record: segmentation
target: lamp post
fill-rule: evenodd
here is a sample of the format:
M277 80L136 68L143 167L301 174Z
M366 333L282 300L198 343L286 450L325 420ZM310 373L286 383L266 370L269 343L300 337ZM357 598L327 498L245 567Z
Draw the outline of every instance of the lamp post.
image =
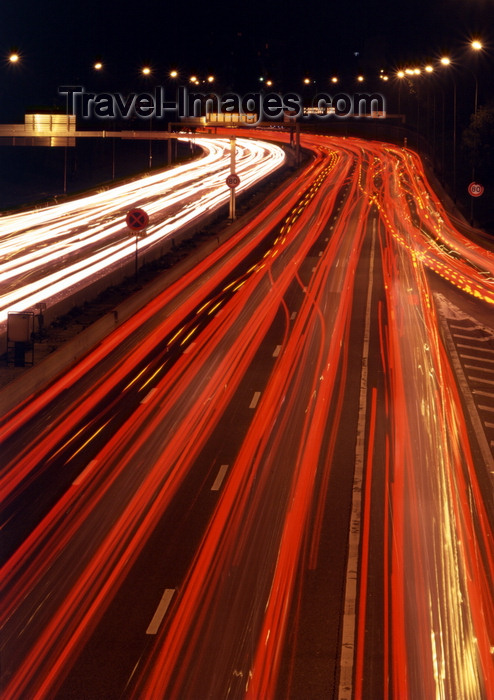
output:
M175 147L176 145L176 140L168 138L167 143L167 162L170 167L172 160L172 141L175 141ZM179 77L179 73L176 69L170 70L169 77L175 81ZM171 122L168 122L168 132L171 132ZM175 97L177 103L177 92L175 89Z
M148 166L150 170L152 166L152 141L151 137L152 123L152 116L150 117L149 126L150 135L149 142L149 151ZM152 72L150 66L144 66L141 70L142 75L146 76L150 76Z
M116 179L115 178L115 137L111 137L112 147L112 180ZM99 59L94 62L93 66L93 70L100 73L104 70L104 65L100 59ZM112 119L111 123L114 131L116 128L116 122Z
M477 113L478 101L478 80L476 71L474 72L475 86L474 111L474 115L478 114ZM482 51L483 47L482 43L478 40L473 40L471 43L471 48L476 52Z
M472 166L472 182L475 182L475 175L477 152L477 138L476 125L474 120L474 144ZM474 110L474 118L476 118L478 106L478 81L477 72L476 69L473 73L475 81ZM477 53L483 50L483 44L478 39L474 39L470 45L472 50ZM474 224L474 197L470 195L471 202L470 211L470 223L472 227Z
M457 146L457 86L455 77L453 72L453 149L453 201L456 203L457 196L456 191L456 178ZM440 59L440 64L444 67L451 67L451 58L445 56Z
M398 86L398 114L402 113L401 112L401 89L403 80L405 77L405 72L404 70L401 70L397 71L396 76L397 77L399 81Z

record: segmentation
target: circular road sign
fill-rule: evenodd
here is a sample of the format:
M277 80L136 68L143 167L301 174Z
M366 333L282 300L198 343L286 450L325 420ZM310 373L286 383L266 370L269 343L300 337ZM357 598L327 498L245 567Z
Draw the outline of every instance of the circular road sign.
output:
M149 221L149 216L143 209L139 208L133 208L127 213L126 217L126 221L127 225L131 230L135 231L139 231L143 229L148 225Z
M227 186L231 188L237 188L240 183L240 179L238 175L234 173L232 173L227 177L226 182Z
M468 189L469 194L473 197L477 197L481 196L484 192L484 186L478 183L473 182L469 184Z

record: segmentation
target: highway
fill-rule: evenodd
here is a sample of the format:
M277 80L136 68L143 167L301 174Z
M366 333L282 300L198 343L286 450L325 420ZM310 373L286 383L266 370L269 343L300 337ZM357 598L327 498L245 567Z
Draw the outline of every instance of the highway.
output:
M152 246L158 245L206 212L214 211L230 197L225 181L230 169L230 141L199 138L194 141L206 154L201 159L141 178L102 192L35 210L10 214L0 217L0 253L2 261L0 268L0 324L6 321L9 310L22 311L42 302L49 304L72 293L135 254L135 236L126 226L126 213L135 206L144 207L150 218L145 237L140 240L139 249L143 253ZM246 189L281 165L284 160L284 152L277 146L239 139L236 145L236 169L241 180L238 192Z
M429 185L419 159L410 151L378 142L302 134L302 145L313 153L312 160L273 197L262 212L112 334L66 374L1 419L2 455L3 543L0 636L4 698L140 698L156 699L281 698L488 698L494 683L494 374L494 254L460 235ZM287 134L255 132L257 136L285 142Z

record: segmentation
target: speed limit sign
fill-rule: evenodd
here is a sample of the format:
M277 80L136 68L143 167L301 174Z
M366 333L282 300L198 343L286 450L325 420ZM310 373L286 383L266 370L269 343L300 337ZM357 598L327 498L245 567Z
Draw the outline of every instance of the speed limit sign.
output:
M468 189L469 194L473 197L477 197L481 196L484 192L484 186L478 183L473 182L469 184Z
M240 183L240 179L238 175L234 173L232 173L227 177L226 182L227 186L233 189L233 188L237 188Z

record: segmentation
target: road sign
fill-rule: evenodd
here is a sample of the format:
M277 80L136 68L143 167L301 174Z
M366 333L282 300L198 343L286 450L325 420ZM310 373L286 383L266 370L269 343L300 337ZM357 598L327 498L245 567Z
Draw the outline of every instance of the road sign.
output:
M468 189L469 194L473 197L477 197L481 196L484 192L484 186L478 183L473 182L469 184Z
M139 208L133 208L127 213L126 220L127 226L133 231L140 231L148 225L149 221L149 216L143 209Z
M234 173L232 173L227 177L226 182L227 186L233 189L234 188L238 187L240 183L240 179L238 175Z

